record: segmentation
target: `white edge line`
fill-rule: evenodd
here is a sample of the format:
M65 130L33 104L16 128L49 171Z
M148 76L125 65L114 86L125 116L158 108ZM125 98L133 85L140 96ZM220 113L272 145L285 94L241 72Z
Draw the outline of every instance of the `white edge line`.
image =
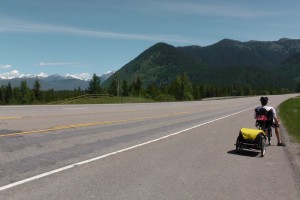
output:
M253 108L250 108L234 113L203 123L183 130L155 139L123 149L113 152L100 156L90 159L73 164L44 173L35 176L19 181L0 187L0 191L1 191L29 182L54 174L79 166L86 164L117 154L133 149L165 139L182 133L191 130L205 125L231 116L235 115Z

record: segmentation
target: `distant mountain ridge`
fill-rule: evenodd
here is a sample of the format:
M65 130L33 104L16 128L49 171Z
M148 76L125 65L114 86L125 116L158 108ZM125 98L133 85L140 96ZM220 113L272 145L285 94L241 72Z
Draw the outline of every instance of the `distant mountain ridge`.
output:
M236 65L253 65L267 67L271 67L275 65L279 64L292 55L300 52L300 40L294 40L285 38L277 41L269 41L265 42L261 41L256 41L242 42L234 40L225 39L213 45L198 48L194 46L190 47L189 46L180 48L184 51L192 55L197 59L201 59L204 63L210 66L217 67L228 67Z
M47 90L51 89L58 90L72 90L80 88L82 90L84 90L88 88L90 79L82 79L75 75L71 75L69 74L64 76L56 74L51 75L47 75L43 73L36 75L25 75L18 77L0 77L0 86L2 85L6 85L9 83L14 87L19 87L22 80L26 80L28 87L32 88L33 84L37 78L40 82L42 91L43 90ZM100 76L100 77L102 83L113 74L114 74L114 71L110 71Z
M177 47L164 43L157 43L146 50L119 70L104 83L107 85L117 76L127 80L128 82L132 82L137 76L141 77L145 86L152 84L160 85L171 82L178 74L187 73L193 83L224 85L250 85L256 87L263 87L267 86L278 87L287 87L292 88L299 83L300 75L298 72L299 60L294 60L294 62L287 62L300 52L300 40L283 38L277 41L254 41L242 42L234 40L226 39L209 46L203 47L194 45L183 47ZM283 68L294 69L288 71ZM289 77L288 81L286 77Z

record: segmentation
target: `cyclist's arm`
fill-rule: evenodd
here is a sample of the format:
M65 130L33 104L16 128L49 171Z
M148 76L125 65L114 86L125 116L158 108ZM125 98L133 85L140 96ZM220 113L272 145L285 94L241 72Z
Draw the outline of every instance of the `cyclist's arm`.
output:
M273 117L276 125L279 125L280 123L279 118L278 120L277 114L274 108L271 109L273 113Z

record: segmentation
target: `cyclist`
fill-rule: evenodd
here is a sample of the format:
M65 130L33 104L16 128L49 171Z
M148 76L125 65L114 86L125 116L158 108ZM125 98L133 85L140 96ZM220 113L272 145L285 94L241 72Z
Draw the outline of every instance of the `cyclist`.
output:
M267 106L268 101L268 97L264 97L264 96L260 98L261 104L261 106L257 106L255 110L260 110L258 109L262 108L266 109L269 113L269 111L272 112L273 116L273 121L272 126L275 130L276 135L278 143L276 144L279 146L285 146L285 145L281 140L279 128L280 123L275 110L273 107L269 106ZM254 116L256 119L256 113L255 111L255 116Z

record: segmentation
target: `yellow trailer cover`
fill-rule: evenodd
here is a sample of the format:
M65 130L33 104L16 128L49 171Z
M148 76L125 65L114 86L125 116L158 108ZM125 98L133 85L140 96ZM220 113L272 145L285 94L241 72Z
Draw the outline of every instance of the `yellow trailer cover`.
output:
M265 134L262 130L254 129L246 128L242 128L240 131L242 135L245 140L255 140L255 138L256 138L258 134L263 133L261 134Z

